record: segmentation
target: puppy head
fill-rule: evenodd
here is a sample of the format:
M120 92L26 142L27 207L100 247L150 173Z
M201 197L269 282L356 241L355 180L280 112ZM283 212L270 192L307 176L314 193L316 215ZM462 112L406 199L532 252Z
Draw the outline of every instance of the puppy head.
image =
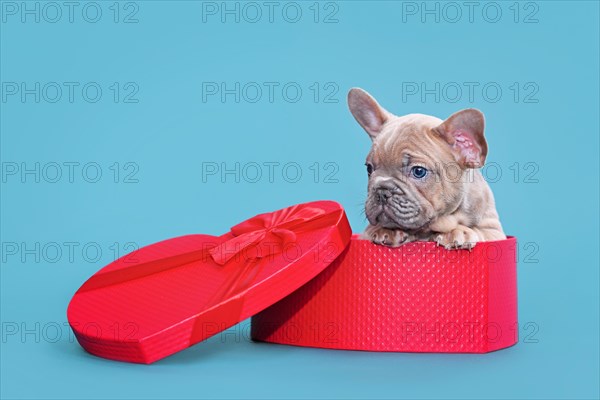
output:
M457 112L444 121L435 117L419 114L411 114L399 117L385 110L365 91L355 88L348 93L348 105L354 117L372 139L372 147L367 157L366 164L369 177L368 196L365 207L366 215L371 225L407 231L422 231L438 217L453 212L459 206L464 194L465 176L468 170L483 166L487 152L487 145L483 134L484 118L480 110L468 109Z

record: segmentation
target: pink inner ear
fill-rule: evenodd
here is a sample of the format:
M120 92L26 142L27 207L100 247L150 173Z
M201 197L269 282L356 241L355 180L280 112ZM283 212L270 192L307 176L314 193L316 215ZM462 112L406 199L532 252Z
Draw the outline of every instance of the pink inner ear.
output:
M466 166L475 167L480 166L481 160L481 149L479 145L477 145L472 136L468 131L460 129L452 132L452 135L455 141L453 147L459 151Z

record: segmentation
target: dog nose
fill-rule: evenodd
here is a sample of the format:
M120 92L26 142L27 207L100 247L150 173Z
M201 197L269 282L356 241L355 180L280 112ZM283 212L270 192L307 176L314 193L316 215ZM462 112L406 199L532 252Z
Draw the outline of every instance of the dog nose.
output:
M386 188L377 188L375 192L375 196L377 203L382 204L386 203L388 198L392 196L392 191Z

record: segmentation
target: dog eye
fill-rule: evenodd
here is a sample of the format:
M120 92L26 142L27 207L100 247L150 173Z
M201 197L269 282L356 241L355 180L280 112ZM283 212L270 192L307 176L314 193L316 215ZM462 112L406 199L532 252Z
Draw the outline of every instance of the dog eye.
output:
M418 166L415 166L411 168L411 173L415 178L420 179L424 178L427 175L428 171L426 168Z
M374 169L372 164L371 163L367 163L365 164L367 168L367 172L369 176L372 174L373 170Z

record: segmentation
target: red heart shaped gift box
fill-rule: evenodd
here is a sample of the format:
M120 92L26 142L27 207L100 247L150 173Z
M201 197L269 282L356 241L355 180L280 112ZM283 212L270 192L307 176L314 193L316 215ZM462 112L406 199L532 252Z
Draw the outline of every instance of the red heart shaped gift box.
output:
M343 208L335 202L319 201L297 205L270 213L260 214L235 226L223 236L189 235L167 240L144 247L109 264L87 280L75 294L68 307L68 320L81 346L93 355L121 361L151 363L202 341L252 316L252 338L261 341L314 347L382 351L487 352L516 344L516 333L509 334L517 323L515 240L478 243L471 252L465 250L449 251L429 243L412 243L393 249L374 245L353 236Z
M484 353L511 346L517 342L516 241L512 236L505 240L479 243L471 250L446 250L432 242L413 242L394 248L375 245L355 235L346 249L335 261L314 279L290 295L252 318L251 339L275 343L327 348L374 351Z

